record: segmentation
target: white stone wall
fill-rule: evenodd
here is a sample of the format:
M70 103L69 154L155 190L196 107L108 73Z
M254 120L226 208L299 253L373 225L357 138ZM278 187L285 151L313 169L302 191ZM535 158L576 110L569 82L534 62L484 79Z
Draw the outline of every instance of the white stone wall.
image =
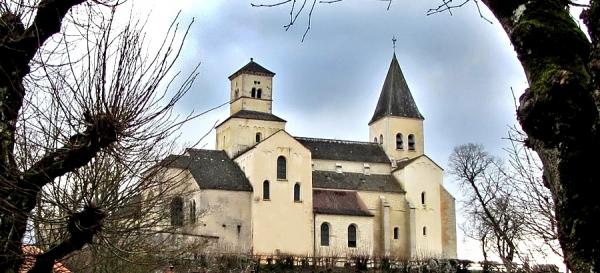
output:
M374 222L373 217L356 216L334 215L317 214L315 217L315 230L316 254L320 256L337 256L335 257L358 255L373 255L373 228ZM357 229L357 243L356 247L348 247L348 227L352 224L356 225ZM321 246L321 230L320 228L323 223L329 223L329 246Z

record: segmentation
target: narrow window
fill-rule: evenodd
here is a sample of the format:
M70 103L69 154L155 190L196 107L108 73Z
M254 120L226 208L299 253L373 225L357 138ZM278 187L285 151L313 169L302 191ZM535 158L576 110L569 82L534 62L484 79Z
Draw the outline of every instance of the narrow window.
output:
M239 96L239 89L236 89L235 92L235 97L233 98L238 98Z
M190 202L189 211L189 215L190 223L196 223L196 205L195 200L191 200Z
M320 229L320 238L321 246L329 246L329 223L325 222L321 224Z
M268 179L263 182L263 200L270 200L270 187Z
M421 201L422 205L425 205L425 199L426 201L425 197L426 198L425 192L422 192L421 195Z
M408 149L411 150L415 150L415 138L413 134L410 134L408 137Z
M176 226L183 226L183 215L184 217L183 208L183 198L179 197L174 197L172 201L171 202L170 208L171 216L171 225Z
M350 247L355 248L357 244L356 227L354 224L352 224L348 226L348 247Z
M384 135L380 134L379 144L383 144L383 136Z
M298 183L297 182L294 186L294 201L300 201L300 184Z
M396 136L396 149L404 149L403 144L403 135L400 133L399 132Z
M396 241L399 237L399 229L398 227L394 227L393 234L394 239L396 239Z
M257 90L257 98L261 98L262 96L262 89L260 88L258 89Z
M241 232L241 225L237 225L237 230L238 236Z
M257 132L255 137L256 143L259 143L261 141L262 135L260 132Z
M427 234L427 228L424 226L422 230L423 230L422 233L423 231L423 236L426 236Z
M277 160L277 179L284 180L286 179L286 158L283 156L279 156Z
M256 88L252 88L251 93L251 97L254 97L252 98L256 97Z
M378 143L378 140L376 136L374 139L375 144L376 143Z

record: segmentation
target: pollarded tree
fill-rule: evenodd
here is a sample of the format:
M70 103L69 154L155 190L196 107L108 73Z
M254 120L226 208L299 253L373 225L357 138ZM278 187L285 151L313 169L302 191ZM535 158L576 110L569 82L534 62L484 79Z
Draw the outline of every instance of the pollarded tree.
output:
M9 0L0 2L0 272L17 272L23 261L22 244L30 221L38 227L49 227L52 212L63 219L55 225L60 230L53 230L57 239L42 238L43 232L35 234L39 243L45 243L45 253L36 256L35 265L28 272L50 272L54 261L70 254L93 242L96 235L104 228L111 227L114 234L130 234L124 230L127 226L110 224L128 222L118 218L118 211L135 199L135 193L153 185L140 182L140 171L156 163L156 159L164 156L164 144L184 119L172 115L173 106L187 91L196 72L184 79L178 88L170 88L172 81L162 83L168 76L181 48L183 35L177 35L177 24L172 24L157 52L148 52L145 47L145 35L141 30L144 24L132 20L116 28L117 13L121 0Z
M524 70L529 86L520 98L517 116L523 130L527 136L527 145L539 155L544 167L544 179L554 199L559 239L568 267L575 272L600 272L600 237L597 232L600 225L600 199L595 191L589 189L600 181L596 158L600 150L600 0L575 1L568 0L438 0L439 6L431 10L430 13L447 11L471 3L479 8L481 2L492 12L510 39ZM269 4L257 4L261 6L289 5L291 9L289 27L295 23L299 13L306 12L311 16L317 3L335 3L343 0L283 0ZM572 6L584 7L581 18L587 28L588 38L569 12Z

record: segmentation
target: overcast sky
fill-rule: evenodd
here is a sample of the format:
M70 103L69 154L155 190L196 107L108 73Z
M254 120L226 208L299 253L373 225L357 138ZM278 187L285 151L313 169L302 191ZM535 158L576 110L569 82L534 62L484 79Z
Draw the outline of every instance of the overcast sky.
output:
M397 37L396 52L400 65L420 111L425 116L425 153L445 168L453 147L469 142L481 143L491 152L500 155L507 144L504 139L509 126L516 123L512 86L518 98L526 86L525 76L506 35L487 10L483 10L484 15L495 23L491 24L480 18L474 4L453 11L452 17L448 13L426 16L427 10L440 4L437 0L394 1L387 12L387 2L372 0L348 0L333 4L317 4L313 13L312 26L304 42L300 42L306 27L307 13L301 14L293 28L286 32L282 27L289 21L289 6L270 8L252 8L249 0L204 1L164 0L140 1L138 5L152 9L151 32L158 35L178 10L182 10L181 23L195 19L178 68L184 71L201 61L200 74L187 96L177 108L181 113L200 112L226 102L229 97L229 82L227 77L245 64L253 57L256 62L276 73L273 89L273 114L287 120L286 130L296 136L368 141L368 122L372 115L393 54L392 37ZM189 123L182 132L182 141L192 142L206 133L215 122L225 120L230 110L225 106ZM463 258L477 257L478 246L459 241L459 256ZM446 174L444 183L459 200L461 195L450 175ZM214 148L214 130L200 145L205 148Z

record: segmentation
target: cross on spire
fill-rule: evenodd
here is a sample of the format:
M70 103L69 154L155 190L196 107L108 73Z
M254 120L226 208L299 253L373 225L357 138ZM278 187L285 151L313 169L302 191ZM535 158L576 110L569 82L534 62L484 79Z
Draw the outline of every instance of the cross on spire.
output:
M396 42L397 40L394 35L392 39L393 45L393 49L395 54Z

